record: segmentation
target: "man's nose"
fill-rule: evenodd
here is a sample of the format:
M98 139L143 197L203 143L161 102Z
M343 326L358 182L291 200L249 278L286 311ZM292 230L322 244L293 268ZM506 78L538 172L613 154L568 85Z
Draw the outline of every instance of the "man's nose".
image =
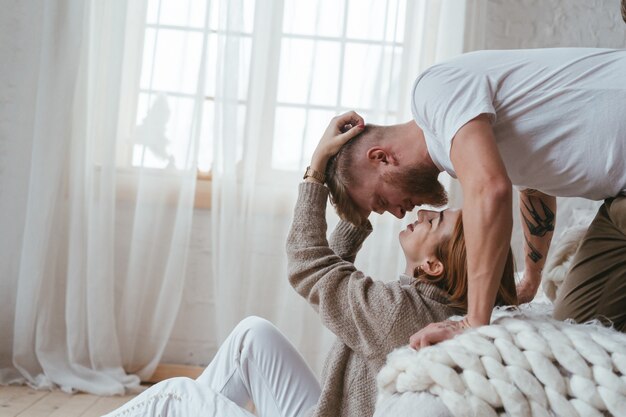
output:
M437 212L430 210L425 210L421 209L423 210L419 210L417 218L420 223L426 220L430 220L430 219L435 217Z
M394 208L396 209L390 211L394 216L400 219L401 219L405 216L406 212L407 211L403 208L399 206L398 206Z

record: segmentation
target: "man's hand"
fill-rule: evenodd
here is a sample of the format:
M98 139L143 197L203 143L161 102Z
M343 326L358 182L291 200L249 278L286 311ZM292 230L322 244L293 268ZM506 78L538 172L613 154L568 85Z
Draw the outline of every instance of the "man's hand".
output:
M410 337L409 343L412 348L417 350L421 348L435 344L451 338L463 332L465 328L463 322L453 321L442 321L444 322L432 323L422 329Z
M331 157L338 153L341 147L350 140L362 132L365 126L363 118L354 111L351 111L337 116L332 119L325 131L313 154L311 162L311 167L319 172L324 172L328 161Z
M541 277L531 277L527 276L528 272L527 272L523 279L517 284L516 289L519 304L527 303L533 300L538 290Z

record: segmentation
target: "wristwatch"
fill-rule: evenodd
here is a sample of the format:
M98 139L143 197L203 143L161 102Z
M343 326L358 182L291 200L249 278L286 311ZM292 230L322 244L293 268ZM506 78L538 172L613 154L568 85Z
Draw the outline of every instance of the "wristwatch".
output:
M308 166L305 171L303 178L304 179L311 177L323 184L325 183L325 174L319 172Z

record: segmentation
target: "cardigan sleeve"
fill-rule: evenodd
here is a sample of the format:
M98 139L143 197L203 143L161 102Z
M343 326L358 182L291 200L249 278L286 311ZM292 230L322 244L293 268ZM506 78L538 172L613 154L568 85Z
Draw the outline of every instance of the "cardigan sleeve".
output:
M407 308L407 300L399 283L385 283L371 279L356 269L351 261L369 232L366 228L361 228L345 223L340 224L333 237L335 246L342 254L344 259L332 250L326 238L327 226L325 216L328 192L326 187L315 183L301 183L292 223L287 242L288 270L290 283L297 292L310 303L319 314L323 324L353 350L360 353L366 357L379 355L386 338L398 317L405 314L399 314L400 310L405 309L407 314L415 313L414 308ZM420 316L414 317L413 321L420 321Z
M335 254L344 260L353 263L359 250L360 250L364 241L372 231L371 223L368 220L364 226L357 226L347 221L341 220L330 236L329 241L329 247Z

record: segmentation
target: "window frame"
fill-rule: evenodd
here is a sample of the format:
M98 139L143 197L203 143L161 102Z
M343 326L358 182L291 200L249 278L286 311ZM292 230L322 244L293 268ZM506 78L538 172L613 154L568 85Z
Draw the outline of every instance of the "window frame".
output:
M402 84L406 84L407 74L410 70L406 53L411 44L411 9L415 9L410 0L405 2L404 32L402 41L382 39L363 39L348 37L348 14L351 0L345 0L341 36L332 36L312 34L287 33L283 31L284 2L280 0L280 13L274 13L272 23L261 22L262 17L255 5L254 24L255 29L252 34L241 31L223 31L210 27L212 0L207 0L207 9L204 27L161 24L159 14L156 23L148 23L146 13L139 37L141 41L134 78L134 87L124 91L136 91L135 97L127 102L127 108L134 111L125 113L130 132L136 124L137 114L137 104L141 94L165 94L169 96L194 99L197 95L181 92L142 88L140 84L143 61L143 42L148 29L157 30L154 43L155 53L159 30L174 30L201 33L205 35L202 47L207 49L208 35L231 35L251 38L253 43L250 60L251 68L257 61L254 54L267 53L273 58L265 60L267 66L260 71L250 71L249 85L246 100L238 99L238 105L246 105L246 130L250 129L250 113L267 122L258 124L261 128L258 135L261 139L256 166L256 174L261 184L289 184L300 179L304 168L294 169L273 168L272 155L276 139L276 113L278 108L331 111L337 114L351 110L363 113L380 112L380 109L360 108L349 108L342 105L342 87L344 78L345 54L346 46L350 44L361 44L385 47L391 47L393 51L400 49L399 78ZM284 40L301 39L316 41L330 41L340 43L340 61L338 73L338 90L336 103L325 105L277 101L281 59L281 46ZM213 166L209 171L197 173L198 186L197 207L210 208L210 192ZM118 148L118 163L128 169L146 169L146 167L133 167L132 163L134 143L126 143ZM253 93L250 89L259 73L267 75L264 81L264 99L255 101L249 97ZM403 107L409 103L396 103L396 110L382 112L386 118L397 119L403 112ZM215 96L204 95L203 106L208 102L217 100ZM266 34L257 28L258 25L271 27L271 32ZM402 0L396 0L398 10ZM306 132L301 132L303 144ZM325 127L320 125L320 136ZM301 155L301 160L307 160L306 156Z
M273 74L273 79L268 83L273 86L270 104L266 108L266 119L271 127L264 132L269 141L267 145L262 147L263 151L258 162L257 177L261 183L272 184L289 184L301 178L307 164L295 170L280 169L272 167L272 153L276 138L274 126L278 107L289 108L295 108L330 110L337 114L353 110L358 113L365 114L378 111L377 109L363 108L350 108L342 105L342 86L344 78L344 70L346 45L351 43L380 46L389 46L402 49L402 61L400 68L399 79L404 79L408 70L405 65L404 53L406 48L410 32L408 23L412 14L406 13L404 21L404 33L402 42L382 40L372 40L347 37L348 23L348 15L350 2L355 0L344 0L342 30L340 36L332 36L289 33L284 33L282 21L284 14L284 6L281 11L280 22L274 22L277 34L274 38L275 43L271 46L277 59L273 64L275 70L267 73ZM282 43L283 39L303 39L317 41L332 41L340 43L340 61L337 99L334 105L320 105L308 103L297 103L281 102L277 100L278 90L278 79L280 75L280 66ZM398 117L402 112L402 103L398 103L396 111L385 111L385 117L393 116ZM406 0L405 7L408 12L411 1ZM325 125L319 127L320 137L325 129ZM386 21L383 32L386 32ZM258 21L255 17L255 26Z

